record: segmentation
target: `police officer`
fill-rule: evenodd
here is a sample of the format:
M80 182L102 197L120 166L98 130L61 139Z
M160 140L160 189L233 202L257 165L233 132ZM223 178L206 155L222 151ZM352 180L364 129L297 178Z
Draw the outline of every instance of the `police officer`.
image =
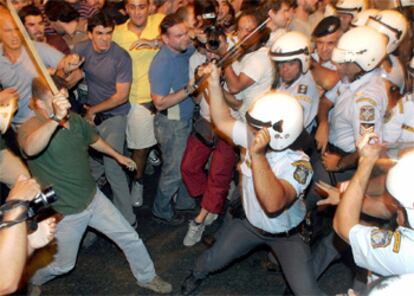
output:
M354 17L359 13L367 8L368 4L367 5L368 0L340 0L336 2L335 9L337 13L337 14L341 21L341 29L343 32L347 32L351 27L351 23Z
M356 141L360 136L370 132L376 132L382 138L383 118L388 102L385 83L381 76L380 65L386 54L386 41L383 35L371 28L363 26L351 29L342 36L333 52L332 60L337 63L341 79L338 86L325 94L330 104L320 105L318 116L319 122L318 130L323 129L326 133L327 150L323 153L320 161L312 163L315 171L315 179L333 183L350 179L358 159L358 153L356 149ZM320 275L331 262L340 255L334 244L335 237L330 235L322 240L313 254L316 275Z
M310 40L303 33L291 31L286 33L276 40L271 49L271 58L276 64L276 68L278 72L279 79L274 84L277 90L285 90L291 95L296 98L304 110L304 127L310 132L315 123L314 120L317 114L320 94L316 84L309 69L310 65Z
M337 209L334 220L334 228L340 237L350 244L354 259L357 265L382 276L396 275L414 272L414 257L412 253L414 246L414 196L412 192L412 168L414 164L414 154L410 153L405 154L387 174L385 185L387 191L392 196L389 202L395 208L390 212L381 198L374 198L364 197L371 173L382 151L382 145L369 143L378 140L374 134L366 134L358 145L360 157L358 168L342 197ZM390 218L392 213L395 213L398 226L395 230L384 229L372 226L360 225L360 213L367 208L366 203L371 203L369 215L381 218Z
M185 295L193 293L207 275L222 268L235 259L247 253L258 245L265 244L272 248L278 259L288 282L294 293L298 295L321 295L312 271L309 248L298 233L305 214L305 208L302 196L312 177L312 171L308 156L301 151L292 150L291 145L303 131L303 111L299 103L292 97L283 93L268 93L254 101L246 113L246 124L231 117L224 101L219 79L219 70L212 64L206 68L211 74L209 82L209 90L212 98L210 108L213 121L219 130L236 144L247 149L246 157L241 165L243 215L238 215L224 224L213 246L198 257L192 273L183 283L182 291Z
M404 15L395 10L384 10L379 12L375 15L370 17L367 22L367 26L373 28L387 37L387 56L381 67L384 77L388 75L401 77L402 85L399 84L400 92L404 94L405 82L405 71L399 59L395 54L396 51L404 39L408 32L408 23Z

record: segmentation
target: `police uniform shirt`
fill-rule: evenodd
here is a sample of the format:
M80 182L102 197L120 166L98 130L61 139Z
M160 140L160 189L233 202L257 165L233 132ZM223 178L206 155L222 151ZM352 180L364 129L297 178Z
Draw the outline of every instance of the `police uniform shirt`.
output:
M271 151L266 153L267 160L273 172L278 179L282 179L286 181L296 190L297 198L295 202L276 217L269 217L262 208L255 193L250 159L248 152L243 163L241 164L240 169L242 180L242 195L243 205L248 221L254 226L267 232L274 233L278 233L285 232L297 226L303 221L306 210L303 198L304 191L310 183L313 172L309 161L309 157L303 152L286 149L284 151L278 152ZM247 148L248 144L247 135L247 128L246 124L236 120L232 137L235 144Z
M396 105L392 109L389 113L385 115L384 119L383 140L388 143L403 142L410 142L414 141L414 98L413 94L409 94L400 99Z
M341 82L339 86L335 87L338 96L332 98L332 93L327 95L328 99L334 100L334 106L331 112L331 116L329 132L329 142L346 152L350 153L355 151L356 143L359 137L369 132L374 132L382 139L383 118L386 109L388 98L384 82L379 69L375 69L356 80L351 83L345 83Z
M367 269L382 276L387 276L396 275L414 272L414 230L400 226L395 232L375 227L365 226L359 224L352 227L349 234L349 239L355 263L359 266Z
M284 83L279 83L278 90L285 90L291 95L295 97L304 109L304 128L312 127L312 123L313 123L318 111L318 109L320 94L319 90L314 80L310 71L309 70L306 74L301 74L299 78L290 85L288 86Z

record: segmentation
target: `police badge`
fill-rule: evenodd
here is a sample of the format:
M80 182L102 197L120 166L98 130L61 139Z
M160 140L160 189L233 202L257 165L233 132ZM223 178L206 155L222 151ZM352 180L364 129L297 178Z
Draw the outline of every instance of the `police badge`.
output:
M292 163L292 165L296 167L296 168L293 175L295 180L299 183L303 185L305 184L307 180L310 173L311 171L312 173L312 168L309 162L307 161L302 160Z
M388 230L380 229L373 229L371 232L371 236L370 240L371 242L371 246L374 248L384 248L388 246L391 242L393 237L393 232Z
M369 105L365 105L360 108L360 115L359 117L361 121L366 121L364 122L370 121L374 121L375 119L375 109L373 106Z

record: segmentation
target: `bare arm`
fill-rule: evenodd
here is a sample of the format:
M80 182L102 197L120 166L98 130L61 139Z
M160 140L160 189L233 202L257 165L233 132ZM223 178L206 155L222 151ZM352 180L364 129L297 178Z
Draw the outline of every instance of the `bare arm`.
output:
M349 242L349 233L352 227L359 223L364 197L372 171L379 156L381 148L380 144L367 144L373 138L372 134L366 134L358 145L361 156L356 173L351 180L348 187L344 193L336 211L333 223L333 227L339 236L346 241Z
M98 140L91 144L90 147L91 147L99 152L103 153L111 157L116 160L119 164L126 166L131 171L137 168L134 161L126 157L112 148L108 143L101 138L99 136Z
M158 111L161 111L169 108L177 104L186 99L189 95L191 91L187 88L188 89L184 88L174 93L169 94L165 96L161 96L156 94L151 93L151 97L155 106Z
M324 67L317 63L313 63L313 66L311 70L312 71L312 75L316 83L321 87L326 90L329 90L333 88L340 79L340 77L337 71L331 70Z
M129 97L129 93L131 84L130 82L126 83L116 83L116 92L110 97L100 103L95 105L88 108L87 113L85 116L88 120L93 121L95 114L101 112L109 110L121 105L127 102Z
M283 210L296 199L296 191L289 183L283 180L279 180L274 174L265 156L267 146L270 140L270 136L267 129L262 129L257 133L250 149L250 153L252 166L253 179L256 196L264 211L269 215L273 215Z
M0 268L2 271L2 277L0 281L0 294L3 295L12 293L17 290L18 286L25 264L27 256L27 226L25 222L23 222L4 229L0 230ZM40 187L34 179L27 179L19 177L14 187L11 191L7 199L9 201L18 199L21 200L32 200L40 190ZM10 221L16 219L20 214L24 213L25 209L21 207L18 207L4 214L4 221Z
M210 96L210 111L212 119L214 123L217 128L222 134L228 138L232 139L233 128L235 123L235 119L231 117L230 112L226 103L225 102L220 84L219 77L219 71L215 65L209 64L206 70L211 72L208 81L208 88Z
M235 96L228 92L224 90L223 89L224 98L228 106L229 106L234 110L238 110L242 104L242 101L236 99Z
M327 97L322 97L319 103L319 107L317 116L318 122L318 127L315 136L316 143L317 145L317 149L324 153L326 150L328 142L329 130L329 125L328 118L329 110L333 107L333 103L326 98Z
M255 83L255 81L245 74L243 72L238 75L234 72L234 71L230 64L229 66L225 67L223 71L224 72L224 76L230 93L232 94L236 94L242 91L250 86Z

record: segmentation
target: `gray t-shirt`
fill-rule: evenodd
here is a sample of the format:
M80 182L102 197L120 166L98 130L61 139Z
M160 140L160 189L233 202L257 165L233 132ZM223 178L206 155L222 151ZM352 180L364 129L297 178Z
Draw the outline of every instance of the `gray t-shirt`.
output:
M129 53L112 41L111 47L107 51L100 53L97 52L93 49L92 42L88 40L77 44L74 49L74 52L85 58L85 61L83 67L88 88L88 98L87 103L92 106L100 103L111 97L116 91L116 83L127 83L132 81L132 62ZM105 114L116 115L127 115L130 108L130 104L128 101L112 109L104 112Z

